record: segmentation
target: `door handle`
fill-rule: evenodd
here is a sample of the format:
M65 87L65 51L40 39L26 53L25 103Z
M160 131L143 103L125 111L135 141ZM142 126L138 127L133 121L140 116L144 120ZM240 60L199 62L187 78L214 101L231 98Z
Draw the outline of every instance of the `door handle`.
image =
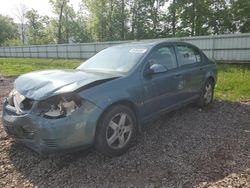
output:
M200 71L204 70L204 68L199 68Z
M181 78L183 76L181 74L177 74L173 76L176 78Z

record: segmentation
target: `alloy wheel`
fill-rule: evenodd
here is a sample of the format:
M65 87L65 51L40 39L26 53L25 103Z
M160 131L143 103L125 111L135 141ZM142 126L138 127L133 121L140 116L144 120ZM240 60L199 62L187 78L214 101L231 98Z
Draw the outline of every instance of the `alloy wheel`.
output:
M108 144L111 148L116 149L123 148L127 143L129 141L132 134L133 123L131 118L128 114L124 113L120 113L118 114L117 114L112 118L107 127L106 134L106 139Z
M209 81L205 87L204 96L203 95L205 103L205 104L209 104L211 102L213 93L213 87L211 83Z

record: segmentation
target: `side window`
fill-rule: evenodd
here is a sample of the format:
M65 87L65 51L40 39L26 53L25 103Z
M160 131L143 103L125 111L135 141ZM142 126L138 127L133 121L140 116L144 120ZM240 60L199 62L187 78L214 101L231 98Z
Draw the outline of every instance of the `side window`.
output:
M156 64L160 64L167 68L169 70L177 67L176 59L173 47L167 46L163 46L165 47L160 47L156 49L151 53L149 57L150 65Z
M187 46L178 45L176 49L177 49L178 59L179 65L181 66L191 64L197 63L201 62L201 56L199 52L195 49L191 47Z

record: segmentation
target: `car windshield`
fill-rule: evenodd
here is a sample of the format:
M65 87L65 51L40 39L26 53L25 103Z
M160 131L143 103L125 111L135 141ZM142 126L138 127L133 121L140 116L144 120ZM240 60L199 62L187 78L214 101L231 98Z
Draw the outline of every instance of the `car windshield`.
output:
M118 72L125 73L130 71L137 63L147 50L147 48L143 46L144 47L124 46L118 46L114 47L111 47L104 50L103 50L80 65L77 69L93 71Z

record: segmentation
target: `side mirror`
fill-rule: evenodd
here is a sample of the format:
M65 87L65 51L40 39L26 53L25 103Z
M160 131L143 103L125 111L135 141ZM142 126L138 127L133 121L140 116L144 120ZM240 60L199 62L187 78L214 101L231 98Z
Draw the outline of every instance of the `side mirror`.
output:
M146 70L144 74L145 76L149 76L153 74L166 72L167 70L167 68L160 64L154 64L152 65Z

